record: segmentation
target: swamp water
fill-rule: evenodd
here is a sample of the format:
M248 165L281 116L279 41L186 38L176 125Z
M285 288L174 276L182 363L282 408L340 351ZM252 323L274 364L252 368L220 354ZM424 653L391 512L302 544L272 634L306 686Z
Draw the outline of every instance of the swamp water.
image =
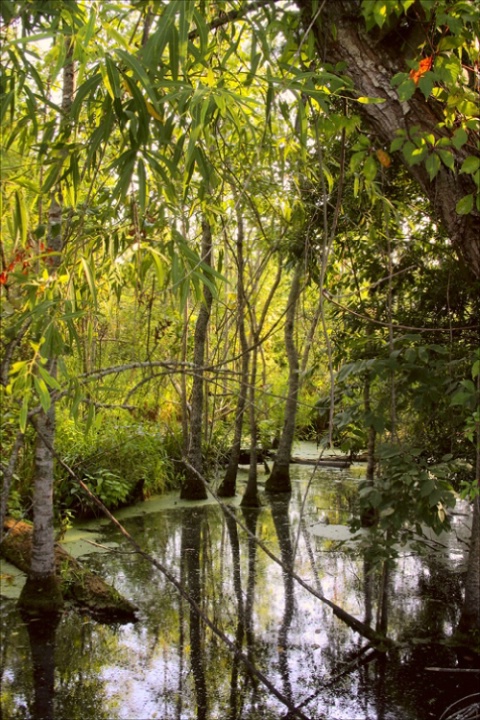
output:
M245 512L238 507L239 498L228 504L244 526L243 530L213 501L182 504L175 495L154 499L117 513L118 518L142 547L171 571L210 620L241 649L251 666L247 666L204 624L159 570L137 555L119 532L105 522L85 523L68 533L64 547L102 575L140 608L137 624L108 626L72 611L64 612L56 629L41 621L25 626L15 608L15 589L4 577L15 570L3 567L1 676L2 714L5 719L106 720L125 718L136 720L276 720L293 718L288 706L298 706L310 720L438 720L447 707L459 698L478 691L478 674L431 671L430 667L453 668L459 664L454 650L444 643L458 621L465 556L461 533L466 518L455 516L455 529L445 545L420 555L408 549L402 553L388 582L388 634L398 645L387 653L374 653L367 641L334 616L332 610L302 587L251 540L247 528L312 587L362 621L377 614L378 583L364 583L364 559L355 544L337 545L338 526L348 521L359 478L352 470L318 470L311 481L312 467L294 466L291 499L262 497L262 510ZM282 699L252 674L251 665L269 680Z

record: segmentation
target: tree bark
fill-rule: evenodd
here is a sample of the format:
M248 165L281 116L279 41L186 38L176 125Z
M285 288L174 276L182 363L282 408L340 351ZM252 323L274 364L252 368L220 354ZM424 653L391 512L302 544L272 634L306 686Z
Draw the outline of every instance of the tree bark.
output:
M419 47L418 32L422 31L422 38L428 37L428 26L420 27L417 17L413 23L405 16L386 32L378 30L367 32L356 0L338 0L326 3L323 15L328 12L328 23L322 15L315 17L315 0L296 0L304 18L304 25L314 33L319 63L345 63L349 75L359 96L383 98L385 102L381 104L363 104L359 106L362 114L374 133L377 143L389 146L399 129L406 131L407 135L416 131L433 133L436 138L450 136L448 129L436 127L444 120L441 105L431 97L427 101L419 89L407 102L400 102L397 92L390 84L395 73L407 71L408 48L415 53ZM433 216L443 225L459 258L467 269L476 279L480 278L480 213L475 209L468 215L458 215L455 210L457 202L466 195L477 191L472 175L462 174L443 165L432 182L424 164L408 165L401 152L398 156L431 203ZM476 153L471 142L459 149L451 148L457 169L468 155Z
M191 411L189 441L187 460L200 475L203 473L202 446L202 437L204 389L204 363L207 333L213 297L210 288L204 284L204 299L201 305L195 328L194 341L194 355L193 359L194 373L191 403ZM186 467L182 484L180 498L187 500L193 500L206 499L207 493L204 485L196 473ZM202 220L202 241L201 256L204 263L211 265L212 242L211 229L208 220Z
M236 492L236 480L240 456L243 425L248 389L249 351L245 327L245 304L244 271L244 255L243 251L244 241L244 229L242 216L238 212L237 251L237 270L238 274L237 285L237 324L242 355L241 362L241 373L239 394L237 402L235 419L234 434L228 466L222 483L217 493L221 497L234 497Z
M266 483L265 488L267 492L276 493L291 492L290 468L291 454L295 430L298 394L300 381L299 376L299 358L294 336L296 310L301 289L302 267L300 262L295 270L288 298L285 329L285 345L289 368L288 393L285 408L284 424L271 474Z
M54 612L62 607L63 601L60 586L55 570L53 485L54 485L54 458L51 450L55 439L55 401L52 400L49 410L40 412L35 423L37 432L35 454L35 474L33 496L33 512L34 526L32 544L31 564L27 580L19 599L20 606L27 612ZM70 113L75 91L75 79L74 44L71 36L65 36L66 59L63 71L63 78L60 129L60 135L65 142L70 134ZM61 187L58 183L53 192L50 205L48 221L48 246L52 253L51 261L52 265L51 274L56 272L60 264L64 241L62 226L62 200ZM55 379L57 368L57 360L54 355L47 358L45 369Z
M465 583L465 596L460 619L457 631L461 635L469 636L473 640L473 633L480 628L480 499L477 495L474 502L472 532L471 537L467 570L467 575Z

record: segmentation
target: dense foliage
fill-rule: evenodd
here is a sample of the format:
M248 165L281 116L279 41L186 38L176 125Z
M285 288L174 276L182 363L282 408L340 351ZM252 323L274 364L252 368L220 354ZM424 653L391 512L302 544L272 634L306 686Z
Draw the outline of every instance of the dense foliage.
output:
M480 212L478 136L478 8L468 1L397 0L336 3L338 42L349 29L342 12L360 11L364 35L375 40L378 53L387 34L416 33L399 55L403 70L392 74L389 57L379 55L377 94L362 93L350 60L343 58L321 2L153 0L110 2L2 0L2 36L2 386L4 455L15 451L18 431L25 439L13 478L10 510L25 510L35 473L33 447L36 418L57 406L56 451L110 507L179 484L181 460L189 450L193 380L200 375L203 385L201 441L205 473L212 478L232 443L239 394L249 388L242 440L270 446L281 433L292 362L285 349L284 326L290 321L299 364L297 428L302 434L358 454L368 448L376 466L376 484L368 482L360 497L390 533L425 522L440 530L454 490L473 490L479 424L478 271L474 238ZM86 509L79 490L57 461L55 497L59 514ZM450 186L462 190L448 223L430 199ZM212 295L203 361L196 362L196 327L208 294ZM396 125L399 107L424 116L423 125ZM289 320L289 295L294 277L301 278L293 318ZM376 114L389 111L389 138ZM208 225L212 246L205 255L201 239ZM241 367L247 341L250 368ZM318 49L324 32L325 56ZM74 74L75 89L65 91Z

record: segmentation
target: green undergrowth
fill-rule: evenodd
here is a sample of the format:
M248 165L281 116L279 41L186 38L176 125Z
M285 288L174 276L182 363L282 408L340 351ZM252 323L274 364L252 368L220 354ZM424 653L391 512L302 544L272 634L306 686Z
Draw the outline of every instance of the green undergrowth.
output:
M103 417L86 433L82 432L71 419L62 419L57 436L56 449L60 457L105 505L112 510L124 505L173 489L178 486L173 461L169 454L169 447L155 425L136 422L121 423L116 419ZM86 516L99 513L81 487L61 464L57 462L55 496L59 514L65 516Z

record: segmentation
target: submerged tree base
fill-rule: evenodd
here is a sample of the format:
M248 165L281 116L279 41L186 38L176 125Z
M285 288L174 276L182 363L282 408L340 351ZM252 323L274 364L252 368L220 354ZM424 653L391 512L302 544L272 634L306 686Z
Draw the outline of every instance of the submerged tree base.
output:
M274 464L273 468L266 482L265 487L266 492L271 493L291 493L292 488L291 483L289 465L285 466Z
M182 482L180 494L180 499L189 501L204 500L208 497L204 484L194 471L187 467L185 470L184 478Z
M60 580L57 576L47 575L49 576L37 577L28 576L25 584L22 590L18 603L19 608L26 614L31 615L57 614L63 608L64 602L62 593Z
M63 604L63 599L70 602L100 620L108 622L135 622L137 608L101 578L85 568L65 550L57 544L55 550L56 576L40 580L28 577L26 584L21 594L19 605L22 610L36 614L58 610ZM25 573L29 574L32 543L32 527L24 522L7 520L4 527L10 531L1 543L1 554L9 561Z

